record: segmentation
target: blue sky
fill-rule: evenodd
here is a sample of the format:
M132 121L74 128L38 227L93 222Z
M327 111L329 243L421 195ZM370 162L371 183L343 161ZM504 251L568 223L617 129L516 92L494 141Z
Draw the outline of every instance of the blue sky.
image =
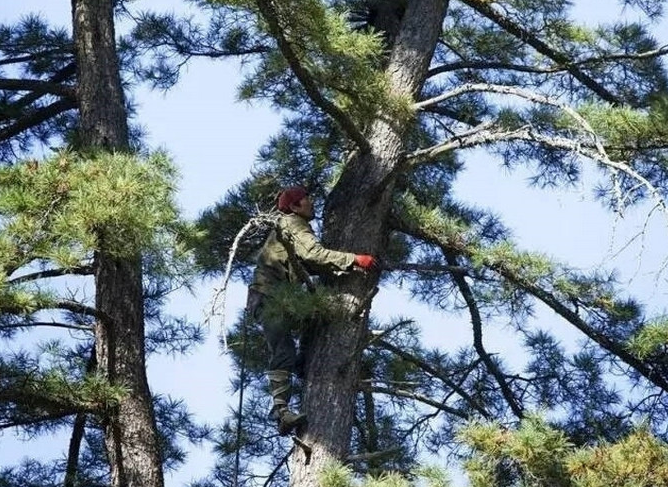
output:
M666 293L665 278L656 280L653 272L668 256L665 246L668 225L657 217L653 217L643 248L639 241L613 259L617 250L643 227L646 207L630 213L625 221L618 222L592 199L590 187L595 175L571 191L551 191L527 188L528 173L520 171L509 173L480 151L472 151L467 157L466 168L454 187L457 196L464 202L495 210L512 230L521 249L540 251L584 270L593 270L600 266L621 268L622 281L629 280L628 290L651 300L656 311L663 310ZM179 199L186 215L193 217L223 196L225 192L247 176L259 148L278 128L279 116L266 106L236 102L236 87L240 79L239 64L230 60L195 60L186 68L178 85L167 93L139 89L134 97L138 105L139 122L147 129L149 146L166 148L181 169L182 176ZM212 329L205 344L186 357L153 357L149 362L149 380L154 391L184 398L199 420L216 423L227 410L230 394L228 364L216 341L217 329ZM441 315L411 300L405 289L383 289L374 303L374 313L384 319L399 315L415 317L424 327L426 340L432 345L439 343L451 350L471 340L467 316ZM54 440L17 441L11 431L0 432L0 466L15 464L27 454L62 456L67 446L68 431ZM68 0L23 0L4 2L0 22L9 23L30 12L41 12L56 24L69 27L70 5ZM211 280L197 287L195 295L179 293L171 300L170 311L176 315L186 315L200 321L216 282ZM192 449L187 465L175 474L167 475L167 486L174 487L207 474L214 459L207 446ZM577 19L604 19L600 16L615 17L620 10L616 1L577 1ZM508 331L503 322L486 328L486 346L492 351L518 350L517 344L506 338ZM581 338L548 314L539 314L540 325L558 331L565 341ZM228 299L228 317L233 316L244 305L245 287L234 283ZM149 3L154 10L183 10L180 0L155 0ZM140 7L148 2L136 2Z

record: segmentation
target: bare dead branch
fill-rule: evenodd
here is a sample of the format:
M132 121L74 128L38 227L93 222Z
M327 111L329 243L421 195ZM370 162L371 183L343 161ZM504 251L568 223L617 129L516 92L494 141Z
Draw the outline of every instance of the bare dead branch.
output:
M417 357L383 340L378 340L374 345L387 350L407 361L415 365L428 374L442 381L447 386L457 393L463 399L474 409L480 413L483 417L489 419L491 416L485 409L460 386L452 381L445 373L436 369L429 364Z
M467 420L471 418L470 414L447 405L443 402L436 401L428 397L409 391L375 386L370 388L371 392L381 394L415 400L439 410Z
M419 150L407 156L406 166L411 167L424 161L429 160L444 152L458 148L471 147L496 142L518 140L537 142L553 148L570 151L594 160L606 167L612 172L613 182L616 188L616 199L618 203L618 211L622 213L622 206L625 199L617 183L617 176L620 171L640 183L639 187L645 188L668 219L668 206L655 186L628 164L610 159L602 142L589 123L571 107L553 98L526 90L509 86L480 83L478 84L466 84L436 97L415 104L414 107L419 110L465 93L476 92L487 92L517 96L535 103L553 106L562 110L576 122L589 138L590 147L585 146L581 141L563 137L547 136L534 131L529 125L512 131L491 131L489 122L482 124L432 147Z
M278 217L278 213L261 213L255 217L251 218L236 235L231 248L228 254L228 259L222 281L222 285L219 289L214 289L214 293L204 317L204 323L208 326L215 317L218 317L220 324L221 332L224 342L225 351L228 347L225 320L227 290L231 276L233 263L237 253L240 244L245 235L255 228L260 228L267 225L274 226Z

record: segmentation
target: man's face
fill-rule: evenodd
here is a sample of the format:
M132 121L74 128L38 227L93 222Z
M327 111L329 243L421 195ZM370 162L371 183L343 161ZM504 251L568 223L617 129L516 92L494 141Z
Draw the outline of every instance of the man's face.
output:
M314 216L313 209L313 203L310 196L306 196L297 203L291 205L292 212L300 216L308 221L312 220Z

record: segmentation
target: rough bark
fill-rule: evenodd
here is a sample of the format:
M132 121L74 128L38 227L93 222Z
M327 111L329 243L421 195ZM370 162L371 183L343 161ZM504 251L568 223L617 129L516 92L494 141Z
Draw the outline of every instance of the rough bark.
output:
M158 436L146 373L144 350L144 322L141 257L137 256L118 260L102 250L96 254L96 309L103 318L98 320L95 333L98 368L113 384L122 384L128 391L118 407L108 413L104 419L106 448L111 470L111 486L116 487L160 487L164 485ZM113 12L113 0L73 0L72 5L80 113L80 131L78 141L82 149L100 149L112 151L128 150L128 127L115 43ZM100 247L104 249L104 231L99 234Z
M351 318L345 322L335 323L317 332L313 342L307 372L304 402L304 408L308 416L308 428L301 436L313 449L308 457L302 449L296 448L290 460L290 485L302 487L317 486L317 472L333 459L341 461L348 456L354 417L354 408L361 367L361 356L367 336L367 313L359 313L378 282L378 272L364 274L355 272L336 283L342 302L347 303L351 310ZM394 181L393 176L401 162L404 151L405 135L412 121L398 123L390 121L380 115L367 132L369 150L360 153L349 161L327 202L324 224L324 242L328 247L381 255L387 242L387 218L389 214ZM416 95L421 89L440 31L448 0L414 0L409 2L393 46L387 69L394 93Z

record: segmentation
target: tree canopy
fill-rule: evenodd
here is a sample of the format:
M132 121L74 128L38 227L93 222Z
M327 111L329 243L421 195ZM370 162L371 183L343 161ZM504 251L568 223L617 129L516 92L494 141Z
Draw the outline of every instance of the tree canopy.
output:
M427 456L463 464L472 485L663 485L665 476L668 370L664 352L668 327L656 304L630 295L611 267L587 271L523 246L499 214L478 204L475 194L460 195L454 189L463 171L475 164L501 164L511 174L522 172L536 189L571 188L585 181L604 208L621 216L640 211L649 221L667 218L667 46L660 41L663 0L606 2L626 15L596 27L573 16L572 1L329 0L194 1L202 13L196 18L134 10L118 1L115 9L134 26L117 41L124 80L141 81L162 88L177 87L180 70L194 57L241 57L246 67L239 98L267 102L285 116L281 130L262 147L249 178L201 213L194 233L171 205L173 172L162 156L137 157L59 154L44 162L19 161L4 170L2 245L2 336L41 322L36 312L47 307L69 311L66 326L85 332L93 326L84 303L66 301L15 272L28 264L43 264L34 279L54 276L56 262L62 274L90 273L88 258L104 244L122 260L143 252L147 318L154 317L165 347L200 335L186 326L171 336L158 308L166 290L190 263L186 250L192 251L197 273L220 277L238 232L258 213L271 212L280 186L307 184L323 216L316 224L326 246L379 256L382 266L374 272L322 277L315 294L286 288L268 311L270 319L290 320L308 339L307 369L302 386L302 405L310 421L302 437L312 452L278 436L270 419L264 372L266 354L259 326L239 321L227 336L237 376L232 383L244 402L212 432L219 463L196 486L286 484L300 487L350 485L350 472L370 475L368 482L409 482ZM1 55L22 79L1 78L0 141L5 159L54 138L76 144L73 83L71 42L66 32L54 30L33 16L18 25L0 28ZM8 425L55 425L75 412L96 410L122 398L125 391L85 373L85 359L66 377L47 368L25 378L25 365L34 358L0 358L25 389L10 381L0 392L45 395L37 412L12 396L2 402ZM400 284L442 316L444 335L456 326L467 330L469 342L461 348L434 347L424 340L424 325L407 316L385 321L375 315L374 298L379 286ZM247 281L265 227L244 234L233 262L233 276ZM155 399L160 427L178 424L194 438L209 434L197 428ZM522 348L522 359L506 354L487 339L491 329L499 328ZM34 465L0 474L8 486L48 468ZM74 380L96 400L55 393L63 380ZM89 444L91 473L100 468L102 446L98 427ZM563 324L577 340L567 345L542 319ZM175 447L165 439L163 462L180 459ZM108 226L120 240L99 240L99 228ZM438 485L447 483L437 472L426 476ZM331 466L332 461L349 464L349 470Z

